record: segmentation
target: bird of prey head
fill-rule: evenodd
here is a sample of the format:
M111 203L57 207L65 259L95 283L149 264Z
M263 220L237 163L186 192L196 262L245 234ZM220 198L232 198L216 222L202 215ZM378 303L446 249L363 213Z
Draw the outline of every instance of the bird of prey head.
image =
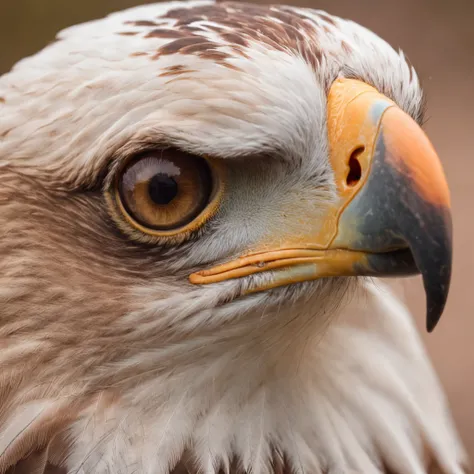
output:
M439 159L421 128L424 102L417 75L403 56L374 34L354 23L315 10L207 0L156 4L133 9L63 31L55 42L0 79L0 472L106 474L190 472L415 473L427 472L460 473L464 458L441 391L404 308L381 284L371 284L365 277L422 274L427 296L427 326L433 330L447 298L451 264L449 194ZM359 311L370 323L354 327L344 318Z

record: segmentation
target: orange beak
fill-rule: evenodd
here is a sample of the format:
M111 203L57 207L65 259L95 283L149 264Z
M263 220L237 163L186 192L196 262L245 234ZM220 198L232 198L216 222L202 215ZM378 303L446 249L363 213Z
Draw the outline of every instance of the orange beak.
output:
M339 79L333 83L328 96L327 116L330 157L337 189L337 201L325 207L324 216L317 219L310 218L304 233L297 231L292 235L277 239L277 243L263 242L260 246L232 261L190 275L190 281L195 284L213 283L270 271L265 283L251 288L249 292L261 291L271 288L331 276L395 276L422 273L427 299L427 330L432 331L442 314L449 290L452 256L452 236L449 191L440 161L429 140L416 122L389 99L367 84L351 79Z

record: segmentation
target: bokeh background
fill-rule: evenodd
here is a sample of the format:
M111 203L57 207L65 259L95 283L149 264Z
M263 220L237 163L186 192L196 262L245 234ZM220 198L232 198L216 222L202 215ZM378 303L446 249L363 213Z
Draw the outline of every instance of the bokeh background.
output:
M424 330L424 295L420 278L402 281L403 289L447 394L463 440L472 460L474 459L474 189L474 0L287 0L286 2L325 10L333 14L352 19L371 29L391 43L395 47L403 49L416 68L422 80L428 99L428 119L426 129L442 159L452 191L455 235L454 273L451 293L446 312L435 332L428 336ZM0 74L6 72L19 59L36 51L54 39L55 33L66 26L100 17L110 12L148 2L134 0L0 0Z

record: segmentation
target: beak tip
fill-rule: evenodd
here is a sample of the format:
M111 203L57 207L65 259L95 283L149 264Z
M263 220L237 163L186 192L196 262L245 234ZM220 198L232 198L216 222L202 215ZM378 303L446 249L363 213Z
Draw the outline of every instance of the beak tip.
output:
M441 316L441 313L437 312L429 311L427 312L426 323L426 329L428 333L432 333L435 328L437 325Z
M446 305L449 288L449 276L447 282L447 283L437 288L429 288L426 284L424 289L427 289L427 303L426 326L427 332L429 333L433 332L439 321L444 311Z

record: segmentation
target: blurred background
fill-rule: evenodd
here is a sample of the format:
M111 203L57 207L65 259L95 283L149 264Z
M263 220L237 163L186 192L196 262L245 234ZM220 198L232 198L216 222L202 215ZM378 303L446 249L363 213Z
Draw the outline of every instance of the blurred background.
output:
M459 429L472 462L474 459L474 190L474 0L287 0L286 3L322 9L334 14L354 20L376 32L395 47L403 49L419 73L428 98L428 119L426 129L442 159L452 191L455 237L455 257L452 287L446 312L434 333L428 336L424 330L424 294L420 279L404 280L401 285L446 391ZM6 72L19 59L40 49L54 38L57 31L69 25L103 16L112 11L150 2L133 0L0 0L0 74Z

